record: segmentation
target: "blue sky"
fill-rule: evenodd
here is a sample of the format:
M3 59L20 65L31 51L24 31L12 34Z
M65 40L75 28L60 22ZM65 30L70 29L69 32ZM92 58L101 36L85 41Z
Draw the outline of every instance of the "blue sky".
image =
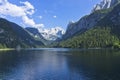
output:
M91 10L95 4L100 2L101 0L70 0L27 0L29 1L23 0L0 0L0 3L7 2L5 3L10 3L7 5L3 4L5 8L1 7L1 3L0 5L0 16L1 16L7 19L20 25L24 27L35 27L33 26L40 27L49 28L56 27L58 26L63 28L66 29L69 22L70 21L77 21L83 16L90 13L91 11ZM2 8L8 10L10 11L2 11ZM10 5L12 7L8 9L6 9L6 8ZM15 6L16 6L15 10L14 7ZM17 9L19 10L17 13ZM23 11L20 9L24 9ZM23 12L24 14L21 13ZM12 6L13 4L14 6Z

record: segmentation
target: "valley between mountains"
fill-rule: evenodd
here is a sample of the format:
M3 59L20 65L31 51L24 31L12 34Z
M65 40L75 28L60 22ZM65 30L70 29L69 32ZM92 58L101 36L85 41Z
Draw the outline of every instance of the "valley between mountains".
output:
M55 47L74 48L120 48L120 0L104 0L97 4L96 4L89 14L84 16L79 20L75 22L69 22L69 23L65 32L63 28L58 27L47 30L41 30L37 28L28 27L24 28L20 26L13 22L7 20L3 18L0 18L0 48L19 48L17 47L26 48L31 48L50 47Z

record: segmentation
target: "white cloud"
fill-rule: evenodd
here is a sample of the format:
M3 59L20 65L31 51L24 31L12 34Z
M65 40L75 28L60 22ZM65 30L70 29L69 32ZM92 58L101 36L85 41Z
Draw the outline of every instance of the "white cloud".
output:
M44 17L40 16L38 17L41 19Z
M32 5L27 1L25 2L20 2L20 3L25 5L22 7L26 13L27 14L31 15L35 12L34 9L33 5Z
M54 14L53 18L57 18L56 14L55 16Z
M22 7L18 7L17 5L12 4L8 2L6 1L8 0L2 0L1 2L0 0L0 4L3 4L1 5L0 6L0 14L4 15L8 15L14 17L20 17L26 15L26 12L25 14L26 10L25 12L24 9ZM3 1L3 2L2 3L2 1Z
M23 5L22 6L18 6L9 2L6 0L0 0L0 15L5 16L9 16L14 17L21 18L24 24L28 26L35 27L44 27L44 25L42 24L36 24L34 20L28 17L29 15L33 15L35 11L34 6L30 3L28 1L22 2L19 3Z

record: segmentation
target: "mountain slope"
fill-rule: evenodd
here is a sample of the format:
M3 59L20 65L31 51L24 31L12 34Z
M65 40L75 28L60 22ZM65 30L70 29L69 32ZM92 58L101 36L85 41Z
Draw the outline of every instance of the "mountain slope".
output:
M93 29L91 29L82 34L78 36L75 36L72 38L61 42L58 46L61 47L76 48L99 48L114 47L120 47L120 40L116 35L112 34L111 35L111 31L112 31L110 27L102 27L102 28L97 27Z
M40 40L44 41L45 39L44 38L38 30L37 28L36 28L29 27L25 28L32 36L39 40Z
M35 40L31 35L30 37L30 34L24 29L18 25L14 23L7 21L6 19L0 18L0 45L4 45L5 47L12 48L16 48L17 46L26 47L34 47L39 46L44 44L40 41Z
M89 15L83 17L77 22L73 23L69 23L66 31L65 35L63 35L63 39L67 39L72 37L78 34L82 33L96 25L98 21L99 22L103 17L104 19L104 15L105 16L112 10L110 9L106 9L104 10L99 10L94 12Z
M120 28L120 4L119 4L113 8L106 16L99 21L98 20L97 24L90 29L86 31L79 35L75 36L71 38L61 42L58 46L63 47L81 48L96 48L111 47L120 48L120 32L119 34Z
M66 32L64 36L63 35L63 40L70 38L78 34L80 34L86 31L87 30L88 30L94 26L103 18L111 11L113 7L120 3L120 0L102 0L99 4L95 4L97 5L93 8L92 13L90 13L90 14L83 17L78 21L76 22L71 22L68 24Z
M37 28L30 27L26 27L28 28L25 28L30 34L32 36L37 40L39 40L43 42L45 46L46 44L46 46L51 43L51 41L45 39L41 34Z

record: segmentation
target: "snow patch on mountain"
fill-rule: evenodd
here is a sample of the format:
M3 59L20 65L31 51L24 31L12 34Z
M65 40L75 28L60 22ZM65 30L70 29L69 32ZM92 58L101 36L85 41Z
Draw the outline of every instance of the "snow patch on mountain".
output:
M65 32L63 28L59 27L55 27L55 28L48 29L44 29L38 28L38 29L41 34L46 40L50 40L54 41L58 38L62 38L62 36Z
M120 0L102 0L100 3L95 5L92 11L95 12L93 11L104 9L110 8L116 5L116 4L120 2Z

